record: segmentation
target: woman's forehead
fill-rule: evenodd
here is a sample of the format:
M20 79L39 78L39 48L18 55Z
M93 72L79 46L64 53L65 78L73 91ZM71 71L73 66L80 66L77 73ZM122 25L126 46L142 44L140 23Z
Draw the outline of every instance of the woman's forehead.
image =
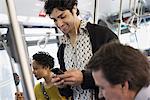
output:
M40 66L42 64L37 63L39 62L35 60L32 61L32 66Z

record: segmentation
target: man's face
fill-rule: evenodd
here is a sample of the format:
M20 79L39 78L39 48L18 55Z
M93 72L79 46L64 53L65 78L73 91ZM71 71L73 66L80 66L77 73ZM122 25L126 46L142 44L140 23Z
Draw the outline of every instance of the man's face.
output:
M99 88L101 91L99 93L99 97L101 97L101 92L103 93L102 94L105 98L107 100L125 100L125 96L124 98L123 93L122 85L121 84L115 85L111 85L103 76L103 74L101 70L96 71L92 72L92 74L94 78L96 84Z
M38 61L33 60L32 65L33 69L33 73L37 79L38 80L46 76L47 74L47 72L48 68L42 68L44 67L37 62Z
M74 23L76 19L75 18L77 17L73 17L77 15L72 13L68 10L66 10L62 11L56 8L54 8L50 16L51 19L53 19L57 27L65 34L71 33L71 32L75 30L75 23Z

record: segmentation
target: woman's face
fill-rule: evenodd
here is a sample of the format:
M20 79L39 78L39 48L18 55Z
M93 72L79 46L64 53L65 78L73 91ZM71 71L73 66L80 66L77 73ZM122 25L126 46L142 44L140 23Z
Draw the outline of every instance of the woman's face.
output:
M33 60L32 65L33 69L33 73L38 81L40 79L46 77L49 71L49 68L43 68L43 65L39 64L37 61Z
M72 33L75 29L75 21L77 17L76 13L72 12L72 13L68 10L66 10L62 11L56 8L54 8L50 16L51 19L53 19L57 27L65 34Z

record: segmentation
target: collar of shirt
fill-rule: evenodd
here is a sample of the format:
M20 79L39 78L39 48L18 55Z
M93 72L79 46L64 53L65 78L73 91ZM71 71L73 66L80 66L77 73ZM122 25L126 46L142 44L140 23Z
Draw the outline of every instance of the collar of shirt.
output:
M143 87L138 93L135 98L135 100L150 100L150 85L147 87Z
M87 31L86 27L87 23L87 21L83 20L81 20L81 22L79 30L79 34L80 34L84 33L83 34L87 32L81 32L83 29L83 31Z
M78 35L86 34L87 32L85 31L87 31L86 27L87 23L87 21L83 20L81 20L81 23L79 29ZM67 44L69 43L69 37L65 35L63 35L61 41L62 43Z

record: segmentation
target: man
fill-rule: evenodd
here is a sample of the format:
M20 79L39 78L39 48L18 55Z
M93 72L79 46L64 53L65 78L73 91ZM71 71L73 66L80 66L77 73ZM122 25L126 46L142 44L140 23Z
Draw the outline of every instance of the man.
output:
M92 70L92 74L94 78L96 84L102 91L102 93L105 99L108 100L150 100L150 65L147 58L138 50L126 45L123 45L119 43L112 42L102 46L94 55L89 62L88 67L89 68Z
M37 79L38 80L42 78L44 78L45 82L43 83L41 82L34 87L35 97L36 95L36 100L62 100L57 87L52 84L51 81L52 74L51 70L54 66L54 58L49 55L48 53L44 52L39 52L33 55L33 60L32 64L33 68L33 73Z
M109 29L105 27L90 23L80 19L78 16L79 15L79 11L77 8L78 1L76 0L47 0L45 4L45 10L51 19L53 19L56 25L64 34L62 38L62 43L59 48L58 53L58 58L60 65L60 67L65 73L52 78L52 82L57 86L62 88L69 85L73 91L73 99L76 100L93 100L97 99L96 95L95 94L95 85L91 72L90 72L86 70L86 66L88 62L92 56L98 49L100 46L106 43L115 39L117 39L117 36Z

